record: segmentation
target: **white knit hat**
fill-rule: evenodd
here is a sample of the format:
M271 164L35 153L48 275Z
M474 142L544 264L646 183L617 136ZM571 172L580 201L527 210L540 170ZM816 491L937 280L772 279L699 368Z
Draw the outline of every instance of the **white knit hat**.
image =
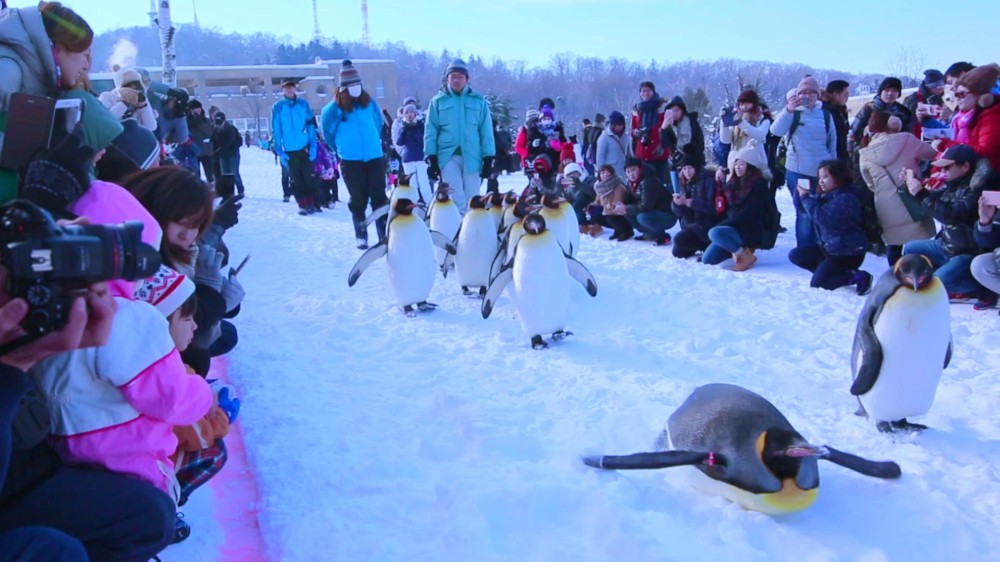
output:
M184 275L162 264L157 273L151 277L144 279L139 283L135 293L136 300L147 302L157 308L166 318L178 310L191 295L195 293L195 284Z

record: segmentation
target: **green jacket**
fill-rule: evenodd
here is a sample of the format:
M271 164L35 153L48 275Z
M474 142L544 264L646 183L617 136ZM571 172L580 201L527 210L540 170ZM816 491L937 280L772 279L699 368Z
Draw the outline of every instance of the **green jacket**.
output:
M485 98L467 86L457 95L447 86L431 100L427 113L424 140L424 153L428 156L436 156L442 168L460 147L466 173L477 173L481 171L483 158L495 156L495 146L491 114Z

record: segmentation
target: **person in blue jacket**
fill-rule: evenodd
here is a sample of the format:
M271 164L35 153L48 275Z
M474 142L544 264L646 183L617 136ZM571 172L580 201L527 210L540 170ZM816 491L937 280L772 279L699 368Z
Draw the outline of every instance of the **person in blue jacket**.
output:
M452 196L461 213L466 213L467 203L474 196L480 193L482 181L491 177L496 152L491 112L485 98L468 85L469 71L464 61L454 58L445 71L445 84L441 91L433 97L428 107L424 139L424 151L428 165L428 176L431 181L443 180L453 188Z
M350 195L348 206L352 214L358 249L368 249L368 234L365 222L365 211L369 204L373 212L389 203L385 192L386 178L381 132L382 128L382 113L380 107L364 88L359 74L350 60L344 60L340 75L340 85L336 98L324 107L321 114L321 124L325 140L341 161L341 173ZM376 228L380 240L386 236L387 215L376 220Z
M807 189L799 188L802 205L816 226L819 236L819 244L797 247L789 251L789 260L795 265L813 272L810 287L832 290L849 285L854 286L858 295L868 294L872 285L872 275L860 268L864 260L868 244L863 224L862 202L852 182L850 167L845 160L829 160L821 163L818 172L818 191L816 195L811 195Z
M312 178L313 165L317 152L317 136L315 118L307 101L296 96L297 83L290 78L282 84L284 98L275 103L272 109L272 123L274 146L283 168L287 168L289 179L289 191L295 196L299 209L299 215L309 215L318 211L314 196Z

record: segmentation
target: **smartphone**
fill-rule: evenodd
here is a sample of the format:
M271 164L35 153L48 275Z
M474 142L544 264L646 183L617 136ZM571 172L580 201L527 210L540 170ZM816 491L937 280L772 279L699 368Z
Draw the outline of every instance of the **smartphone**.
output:
M806 190L811 192L811 181L807 178L799 178L797 182L798 188Z
M25 94L17 92L10 95L9 101L8 120L5 135L6 140L15 142L4 142L0 160L0 167L12 170L22 170L41 152L51 147L54 138L61 138L65 133L72 132L80 121L83 109L82 100L78 99L57 100L50 98Z
M732 126L736 125L735 112L734 108L730 107L726 107L721 117L722 122L724 126Z
M996 207L1000 207L1000 191L982 191L982 197L985 203L992 206Z
M905 169L905 176L907 180L907 181L915 179L915 175L913 170L911 169Z
M231 273L229 277L235 277L239 275L250 259L251 255L249 253Z

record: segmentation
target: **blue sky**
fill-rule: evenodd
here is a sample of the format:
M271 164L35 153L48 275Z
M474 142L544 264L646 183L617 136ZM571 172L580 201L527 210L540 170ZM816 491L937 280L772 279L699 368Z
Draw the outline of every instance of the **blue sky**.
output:
M967 14L950 13L949 5L938 0L908 0L904 3L850 0L741 2L676 0L369 0L369 25L373 42L403 41L413 48L478 54L487 59L524 60L530 66L545 65L553 54L563 52L604 58L615 56L646 63L727 58L805 63L817 67L885 74L895 69L901 49L913 54L927 66L944 69L953 62L966 59L981 65L997 55L996 34L989 31L1000 18L1000 1L965 0L959 5ZM304 42L312 36L312 0L196 0L200 25L242 32L262 31ZM140 25L148 21L149 0L62 0L85 17L98 32L121 26ZM318 0L321 32L345 40L360 40L362 30L360 0ZM174 20L192 22L192 0L173 0ZM36 4L36 0L8 0L12 7Z

